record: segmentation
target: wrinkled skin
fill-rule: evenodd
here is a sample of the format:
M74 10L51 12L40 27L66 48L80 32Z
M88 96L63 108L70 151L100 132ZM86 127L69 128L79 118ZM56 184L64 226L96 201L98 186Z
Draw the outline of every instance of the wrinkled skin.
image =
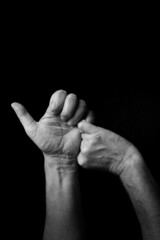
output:
M81 135L80 132L77 127L72 127L70 126L65 122L60 119L60 117L43 117L38 123L37 129L34 137L33 140L43 153L47 155L56 156L62 155L65 157L73 157L77 156L79 149L81 139Z
M78 156L78 163L85 168L95 168L109 171L117 175L121 175L124 170L127 166L128 164L132 164L131 162L136 151L133 145L123 138L117 134L111 131L98 127L95 126L91 124L86 121L83 121L78 124L79 129L83 132L82 137L81 147L81 151Z
M77 127L77 123L83 118L86 113L86 103L82 100L78 100L75 94L71 94L67 95L66 91L60 90L55 92L52 96L48 107L43 117L37 123L22 105L18 103L13 103L12 107L17 115L23 126L27 134L43 153L46 156L68 158L75 158L79 151L81 136L80 130ZM93 118L93 113L90 111L86 117L87 121L92 122Z

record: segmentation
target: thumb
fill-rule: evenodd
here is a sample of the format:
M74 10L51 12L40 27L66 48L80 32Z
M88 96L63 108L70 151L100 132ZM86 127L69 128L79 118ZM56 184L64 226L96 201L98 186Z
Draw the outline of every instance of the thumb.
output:
M15 112L20 121L24 128L27 133L31 132L35 130L37 126L37 122L35 121L24 107L24 106L19 103L15 102L11 104L11 106Z
M78 127L81 131L89 134L95 132L97 129L98 128L85 120L84 120L82 121L78 124Z

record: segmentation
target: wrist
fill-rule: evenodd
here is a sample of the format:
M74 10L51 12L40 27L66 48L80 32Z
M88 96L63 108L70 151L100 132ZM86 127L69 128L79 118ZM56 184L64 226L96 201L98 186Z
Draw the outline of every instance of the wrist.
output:
M78 166L76 157L75 157L68 155L64 155L60 154L62 155L56 155L52 156L48 155L44 155L44 165L45 169L47 172L49 171L53 172L52 171L56 172L55 171L62 174L78 172L77 171Z
M62 191L69 189L73 189L76 184L77 186L78 182L78 168L77 164L76 159L70 158L72 159L65 158L62 156L57 157L45 156L44 163L44 167L46 183L46 187L47 191L52 191L53 190L57 192Z
M140 174L141 170L142 172L144 167L144 162L142 157L138 150L132 145L127 149L127 150L123 160L123 169L120 175L120 179L121 179L123 183L135 183L137 179L137 178Z

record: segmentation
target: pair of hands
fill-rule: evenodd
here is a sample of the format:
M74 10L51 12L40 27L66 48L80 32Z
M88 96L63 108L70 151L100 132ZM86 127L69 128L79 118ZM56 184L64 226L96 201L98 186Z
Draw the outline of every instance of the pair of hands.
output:
M65 160L65 164L70 163L71 159L76 164L77 160L80 165L86 168L93 168L105 169L119 175L122 172L131 153L132 146L129 142L113 132L107 130L93 125L94 115L92 111L88 111L84 100L78 100L76 94L71 94L67 95L66 91L62 90L57 90L51 97L48 108L42 118L37 123L20 103L12 103L12 107L17 115L27 134L43 153L46 159L49 158L54 160L60 158Z

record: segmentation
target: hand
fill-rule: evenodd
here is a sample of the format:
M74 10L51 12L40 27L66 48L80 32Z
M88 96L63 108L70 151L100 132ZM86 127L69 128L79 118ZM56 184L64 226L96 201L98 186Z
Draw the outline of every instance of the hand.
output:
M39 122L36 122L22 105L18 103L12 103L12 107L17 115L23 126L27 134L32 140L39 148L43 152L44 156L59 157L70 159L76 157L78 153L81 139L81 135L79 130L76 125L84 116L86 112L86 103L82 100L78 100L75 94L71 94L67 95L66 91L60 90L55 92L52 96L48 107L44 115ZM87 121L92 122L93 118L93 114L90 110L87 117Z
M78 163L85 168L96 168L100 169L107 170L120 176L124 170L130 166L134 164L137 158L135 157L139 154L135 147L129 142L120 136L110 131L93 125L84 120L78 124L78 128L83 132L82 134L81 151L78 157Z

